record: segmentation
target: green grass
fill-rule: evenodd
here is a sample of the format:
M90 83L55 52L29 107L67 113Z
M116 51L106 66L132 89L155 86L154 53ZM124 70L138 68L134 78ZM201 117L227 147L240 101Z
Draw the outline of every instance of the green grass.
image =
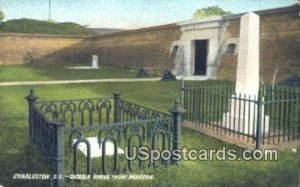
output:
M124 98L164 112L173 106L173 99L179 98L179 82L150 82L146 83L108 83L65 85L29 86L2 87L0 94L0 104L1 108L0 119L0 164L1 168L0 173L0 184L7 186L46 186L48 183L44 181L32 181L12 180L13 173L44 173L48 171L43 164L37 151L32 147L28 145L28 107L24 97L27 95L30 88L34 89L37 96L44 100L76 99L81 98L110 96L113 93L121 93ZM285 186L297 186L299 181L299 162L296 154L288 150L279 152L279 161L203 161L182 161L179 167L159 168L155 170L147 169L147 174L153 174L155 179L151 181L101 181L73 181L67 184L67 186L250 186L276 186L280 187ZM189 149L193 148L198 149L219 149L223 146L241 151L241 149L214 139L189 129L183 128L181 145Z
M4 82L17 81L36 81L59 80L96 79L121 78L137 78L136 75L137 74L136 70L121 69L112 67L102 66L98 69L69 69L66 67L77 66L84 66L86 65L72 64L65 65L63 64L24 64L22 65L4 65L0 66L0 81Z
M39 20L30 19L26 19L24 18L22 19L15 19L7 21L1 24L0 28L0 32L5 32L26 33L34 33L47 34L68 35L81 35L92 34L87 28L75 23L67 22L63 23L59 23Z

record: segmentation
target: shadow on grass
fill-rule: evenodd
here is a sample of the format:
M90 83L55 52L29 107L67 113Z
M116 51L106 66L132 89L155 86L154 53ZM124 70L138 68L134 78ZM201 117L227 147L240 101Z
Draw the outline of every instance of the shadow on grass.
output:
M26 145L21 149L13 149L15 148L10 149L5 152L1 152L4 159L0 159L1 170L0 171L0 184L7 186L20 186L24 187L41 186L50 186L50 180L37 180L21 179L17 179L18 174L50 174L46 164L43 164L43 160L37 149L30 145Z
M16 117L5 118L2 116L0 116L0 168L0 185L4 185L5 187L18 186L16 187L23 186L27 187L38 186L50 186L50 180L28 180L14 179L14 174L48 174L49 172L47 167L44 163L40 153L38 152L36 148L29 144L28 131L27 118L14 116ZM0 107L3 108L3 106Z

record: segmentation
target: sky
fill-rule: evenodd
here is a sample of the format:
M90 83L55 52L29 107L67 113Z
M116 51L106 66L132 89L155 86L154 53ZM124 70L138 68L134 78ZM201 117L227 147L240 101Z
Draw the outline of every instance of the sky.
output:
M234 13L239 13L272 8L288 6L296 2L295 0L51 0L51 19L60 22L73 22L95 28L111 28L132 29L151 26L160 25L188 20L192 18L193 14L197 9L217 5L227 11L230 11ZM6 16L4 21L13 19L26 18L45 20L49 19L49 0L0 0L0 7Z

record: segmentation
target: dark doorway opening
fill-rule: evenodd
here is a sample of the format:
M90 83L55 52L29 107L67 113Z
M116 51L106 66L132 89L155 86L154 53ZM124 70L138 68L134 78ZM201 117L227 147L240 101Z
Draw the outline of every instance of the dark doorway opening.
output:
M207 63L208 44L208 40L195 40L195 60L194 75L206 75Z

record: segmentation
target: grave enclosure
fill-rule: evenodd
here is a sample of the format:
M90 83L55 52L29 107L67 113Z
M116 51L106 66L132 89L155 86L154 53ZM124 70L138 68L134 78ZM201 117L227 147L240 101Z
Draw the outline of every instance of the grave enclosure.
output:
M162 113L149 108L132 103L124 99L118 94L113 94L113 97L75 100L53 101L46 102L42 101L37 101L38 97L31 90L27 98L29 106L29 142L38 148L42 155L46 164L48 165L50 174L58 176L52 180L54 186L63 186L68 175L73 174L86 174L92 179L93 175L118 174L123 174L132 172L147 167L151 167L166 166L172 164L178 165L179 161L174 159L172 155L166 159L161 158L153 162L139 158L132 161L125 158L123 154L118 154L127 147L128 149L128 156L132 156L133 152L133 146L140 147L148 147L149 150L179 150L181 131L181 116L184 111L177 101L169 114ZM78 153L77 149L84 150L83 152L86 157ZM101 158L93 158L98 150Z
M184 119L184 125L218 139L238 145L245 148L257 149L264 148L282 149L298 147L300 143L300 89L293 87L262 85L259 87L259 91L256 97L235 92L235 83L229 81L203 82L205 83L191 81L187 82L181 81L181 106L185 108L186 112L183 117Z

